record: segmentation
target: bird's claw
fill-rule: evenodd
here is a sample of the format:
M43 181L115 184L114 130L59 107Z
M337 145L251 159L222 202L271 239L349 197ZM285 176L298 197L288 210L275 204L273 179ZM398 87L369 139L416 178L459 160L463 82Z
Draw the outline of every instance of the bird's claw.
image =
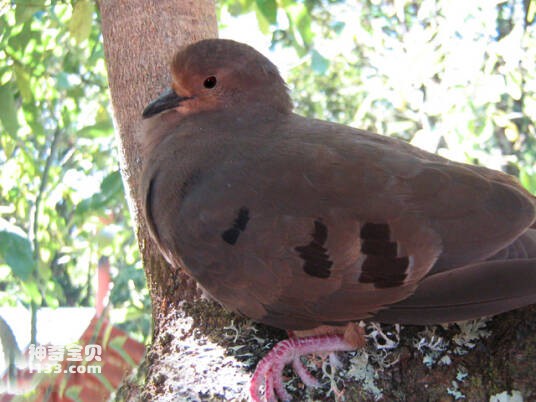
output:
M250 384L250 393L251 399L255 402L267 401L268 402L275 402L278 398L283 401L291 401L292 398L285 388L282 377L282 371L287 364L292 364L294 370L306 386L313 387L317 387L321 384L307 369L301 361L299 357L312 353L330 353L340 351L349 351L355 348L345 341L343 335L322 335L302 338L293 338L284 340L275 345L272 349L258 364ZM264 383L264 398L262 397L260 389Z

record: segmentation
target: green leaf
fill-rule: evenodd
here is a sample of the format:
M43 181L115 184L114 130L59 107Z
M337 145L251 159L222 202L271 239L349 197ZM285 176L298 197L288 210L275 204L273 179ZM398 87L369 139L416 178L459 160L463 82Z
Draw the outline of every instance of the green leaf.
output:
M526 10L526 16L525 18L527 23L531 25L534 20L536 15L536 1L534 0L529 0L529 5Z
M301 36L296 28L296 24L294 18L290 12L287 12L286 14L289 21L289 30L288 28L287 38L292 45L299 57L304 57L307 53L307 49L302 45L303 41L298 42L297 37L299 34L301 38Z
M122 181L121 176L119 170L111 173L106 177L103 180L101 184L101 190L104 195L109 198L115 195L122 190Z
M78 44L82 42L88 38L90 34L92 25L93 9L93 3L88 0L79 0L75 4L70 22L68 28L71 35L76 41Z
M338 35L342 32L345 27L346 23L341 21L337 21L331 24L331 29Z
M136 367L137 365L136 363L128 353L124 346L127 341L127 337L125 336L116 336L116 337L112 339L109 343L109 347L117 352L123 359L126 362L132 367Z
M63 60L63 69L66 73L75 74L79 74L80 68L80 59L78 54L77 54L72 50L68 50Z
M119 171L114 171L101 181L100 191L79 203L76 208L76 215L84 214L90 211L100 210L107 205L118 195L123 194L122 180Z
M4 151L6 158L7 159L11 158L14 150L15 150L16 144L10 136L4 135L0 135L0 146Z
M32 133L35 138L39 138L40 136L44 135L44 128L40 120L40 110L37 106L35 102L31 102L23 104L23 108L24 116L26 123L31 127Z
M275 25L277 21L277 4L275 0L256 0L257 7L262 14L271 25Z
M257 22L259 27L259 29L264 35L268 35L270 31L270 25L268 21L262 12L257 8L255 8L255 13L257 18Z
M314 71L319 74L323 74L327 71L328 67L329 69L330 61L320 54L317 50L313 49L312 52L312 56L311 65Z
M17 115L17 110L11 86L6 84L7 85L0 86L0 120L4 128L12 137L16 137L19 126Z
M15 64L13 68L14 69L16 82L22 98L24 102L31 102L33 99L33 94L31 88L29 77L27 73L23 67L17 64Z
M31 23L25 23L19 33L9 38L8 42L9 46L15 50L22 51L28 44L32 40L38 41L40 39L39 32L31 29Z
M69 398L76 402L81 402L83 401L80 396L82 392L83 388L82 385L71 385L66 388L65 391L64 395Z
M104 387L110 391L110 393L115 391L115 387L111 384L110 380L103 375L102 372L101 372L93 374L95 375L93 376L98 379L101 384L105 386Z
M11 224L4 220L0 220L0 256L3 260L12 270L13 274L24 281L28 280L36 265L33 257L33 253L31 243L20 228Z
M520 100L523 94L522 91L523 84L522 81L523 80L520 71L516 70L510 72L506 74L506 90L510 97L516 100Z
M304 5L300 5L300 7L296 7L293 16L297 29L302 39L304 45L307 46L311 44L313 39L313 33L311 29L311 17L307 9Z
M520 175L520 181L522 185L532 193L536 193L536 173L531 173L526 170L521 170Z
M15 16L17 23L21 24L28 20L38 11L44 9L44 0L18 0L16 3Z
M77 137L90 138L98 138L108 136L113 133L113 126L111 120L107 119L109 120L102 121L90 126L83 127L82 129L77 132Z
M59 72L56 77L56 87L61 90L64 90L70 88L70 84L68 78L68 74L67 74L63 72Z
M30 280L21 283L21 288L22 288L25 295L29 296L32 301L39 305L42 303L42 298L41 293L37 284L34 280Z
M231 2L231 4L228 4L228 10L230 14L231 15L236 17L236 16L247 13L251 11L252 11L252 7L254 0L238 0Z

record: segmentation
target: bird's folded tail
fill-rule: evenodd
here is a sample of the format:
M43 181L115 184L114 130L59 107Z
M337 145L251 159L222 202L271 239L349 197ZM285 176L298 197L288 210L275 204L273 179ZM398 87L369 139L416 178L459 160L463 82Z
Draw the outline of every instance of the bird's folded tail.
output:
M488 260L435 274L423 280L414 294L408 298L375 314L374 320L387 323L400 323L421 325L460 321L493 315L536 303L536 230L530 229L508 247Z

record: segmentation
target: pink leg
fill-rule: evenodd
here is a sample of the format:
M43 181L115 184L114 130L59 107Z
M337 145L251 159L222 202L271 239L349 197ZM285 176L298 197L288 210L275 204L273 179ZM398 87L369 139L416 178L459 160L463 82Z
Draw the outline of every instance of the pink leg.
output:
M264 395L266 400L270 401L274 399L274 391L281 400L289 402L292 398L285 389L282 378L282 372L286 364L292 363L295 371L304 383L308 386L319 386L318 382L307 370L299 360L301 356L313 353L328 353L342 351L350 351L355 349L355 347L346 342L342 335L320 335L301 338L294 338L281 341L275 345L272 349L258 364L250 384L250 395L253 401L258 402L263 401L260 390L260 388L264 383L265 389Z
M317 379L313 376L311 374L306 368L299 357L296 357L292 362L293 368L305 385L311 387L316 387L321 386Z
M278 400L277 399L274 393L274 386L271 375L266 377L265 386L265 398L267 402L275 402Z

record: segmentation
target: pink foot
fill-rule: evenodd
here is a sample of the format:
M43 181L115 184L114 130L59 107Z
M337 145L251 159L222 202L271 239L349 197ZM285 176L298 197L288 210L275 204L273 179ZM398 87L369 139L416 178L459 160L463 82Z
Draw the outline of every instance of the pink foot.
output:
M315 387L319 386L317 379L312 376L300 360L301 356L313 353L328 353L342 351L350 351L356 348L345 341L343 335L321 335L301 338L292 338L281 341L275 345L272 349L258 364L250 384L250 393L251 399L255 402L259 402L263 401L260 390L260 388L264 383L264 400L271 402L277 401L276 394L282 401L290 401L293 399L286 390L283 383L282 376L282 371L286 365L292 363L294 370L306 386Z

